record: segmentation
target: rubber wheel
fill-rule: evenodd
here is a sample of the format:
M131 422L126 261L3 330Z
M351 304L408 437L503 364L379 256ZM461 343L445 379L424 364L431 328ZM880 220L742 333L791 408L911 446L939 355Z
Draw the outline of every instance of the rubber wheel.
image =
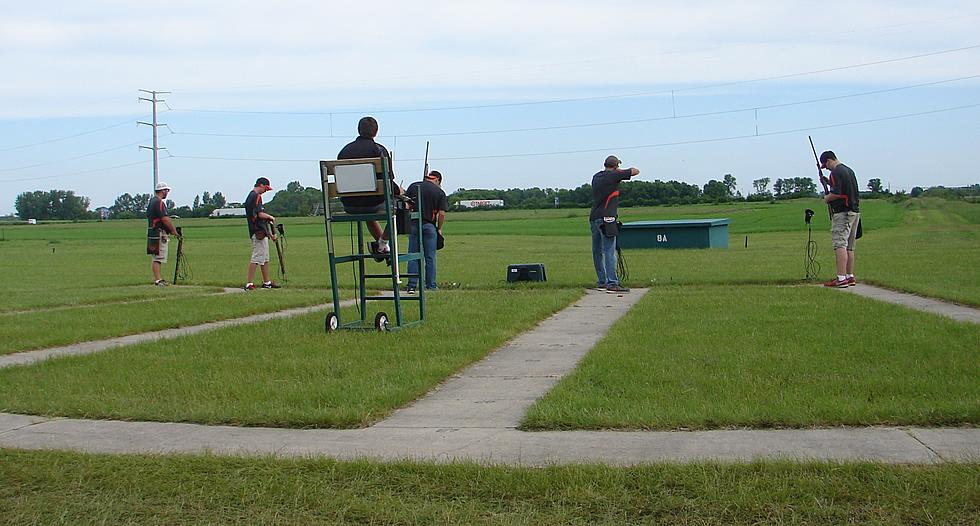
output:
M379 331L388 331L388 315L383 312L378 312L375 317L374 324L375 329Z
M325 322L325 330L329 333L337 331L339 327L339 318L335 312L330 312L326 315Z

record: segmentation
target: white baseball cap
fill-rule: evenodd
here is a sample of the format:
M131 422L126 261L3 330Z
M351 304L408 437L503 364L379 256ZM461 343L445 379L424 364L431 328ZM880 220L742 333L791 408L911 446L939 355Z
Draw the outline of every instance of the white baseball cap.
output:
M155 187L155 191L167 190L171 190L171 187L166 183L161 181L157 183Z

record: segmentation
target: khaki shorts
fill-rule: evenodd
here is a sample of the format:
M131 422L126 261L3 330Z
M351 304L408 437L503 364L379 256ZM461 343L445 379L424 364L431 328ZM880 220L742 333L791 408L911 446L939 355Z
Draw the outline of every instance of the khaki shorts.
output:
M856 212L847 211L833 214L831 231L832 239L832 245L835 250L839 248L845 248L849 251L853 251L855 247L857 228L857 224L859 220L860 214Z
M152 256L152 261L164 264L167 262L168 252L168 235L161 233L160 237L159 246L159 250L158 254Z
M252 244L252 252L250 262L259 265L263 265L269 262L269 238L266 237L259 241L254 234L251 238Z

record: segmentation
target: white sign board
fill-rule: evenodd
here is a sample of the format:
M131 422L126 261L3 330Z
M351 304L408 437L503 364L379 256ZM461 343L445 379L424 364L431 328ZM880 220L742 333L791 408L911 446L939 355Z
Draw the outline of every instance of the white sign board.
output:
M368 163L366 164L340 165L335 166L335 182L338 195L339 194L358 192L372 192L376 190L376 180L374 164Z

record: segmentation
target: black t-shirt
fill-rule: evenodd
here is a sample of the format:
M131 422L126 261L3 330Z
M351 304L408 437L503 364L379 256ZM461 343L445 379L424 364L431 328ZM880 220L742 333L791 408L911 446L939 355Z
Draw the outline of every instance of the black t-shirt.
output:
M155 196L150 199L147 209L148 228L155 228L166 232L166 228L161 220L169 215L164 201L158 197Z
M590 221L604 217L616 217L618 212L619 188L619 183L624 180L628 180L631 176L631 171L615 169L601 171L595 174L592 179L593 205L590 214Z
M261 194L253 190L248 195L245 200L244 205L246 212L246 216L248 227L249 237L265 229L266 220L258 218L258 213L264 211L264 207Z
M372 138L359 136L353 141L343 147L337 156L337 160L348 159L373 158L383 157L388 159L389 173L392 191L397 194L399 189L395 181L392 158L389 151L382 145L378 143ZM341 197L343 205L363 207L375 206L384 202L384 196L361 196Z
M846 211L859 212L859 189L855 174L850 168L840 162L831 172L830 177L831 193L842 195L843 199L837 199L830 202L831 210L835 213Z
M435 183L428 181L419 181L411 184L406 191L407 195L415 202L421 188L421 197L423 214L422 219L425 223L437 224L436 220L438 211L448 211L448 201L446 193Z

